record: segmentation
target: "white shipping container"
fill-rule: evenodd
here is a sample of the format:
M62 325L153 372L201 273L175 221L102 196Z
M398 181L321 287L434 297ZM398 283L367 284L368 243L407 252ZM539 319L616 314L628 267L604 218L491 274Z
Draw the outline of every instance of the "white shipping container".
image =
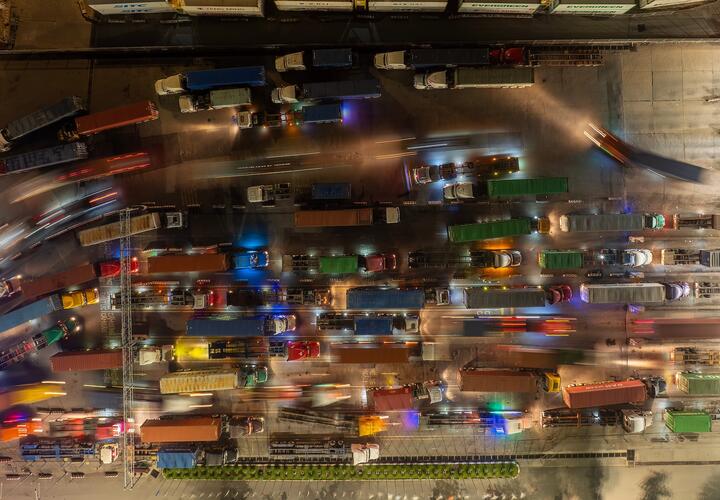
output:
M447 0L412 0L408 1L394 0L368 0L368 7L370 12L443 12L447 5Z
M141 15L148 14L175 12L175 10L166 0L152 0L140 2L120 2L116 0L88 0L88 6L97 12L103 15L112 15L135 14Z
M707 0L639 0L639 7L643 9L648 9L668 7L679 7L696 6L707 2Z
M354 4L353 0L316 1L310 0L275 0L275 3L278 10L283 11L343 11L352 12L354 8Z
M253 16L263 16L264 0L180 0L178 6L181 11L189 15L221 16L226 15Z
M539 9L542 4L542 0L499 0L495 1L491 0L459 0L458 13L490 13L513 14L532 15Z
M551 5L550 12L556 14L602 15L617 15L626 13L636 6L636 0L553 0Z

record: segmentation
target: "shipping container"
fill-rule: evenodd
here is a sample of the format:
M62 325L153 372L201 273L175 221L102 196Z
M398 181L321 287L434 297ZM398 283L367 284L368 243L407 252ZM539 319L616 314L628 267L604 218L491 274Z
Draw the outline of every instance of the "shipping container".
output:
M221 419L217 417L195 416L169 419L148 419L140 426L141 442L146 443L185 442L205 442L218 441L221 435L222 429L222 423Z
M121 238L123 234L120 221L108 224L78 231L77 236L82 246L89 246L106 242ZM159 213L152 213L130 218L130 226L129 235L133 235L161 228L161 218Z
M264 0L177 0L177 5L182 12L189 15L200 16L262 16L264 8Z
M603 16L624 14L635 8L637 0L552 0L549 11L553 14L599 15Z
M355 335L393 335L393 317L389 316L385 317L381 316L359 316L354 319L354 331Z
M236 389L242 387L241 374L235 369L228 369L224 370L196 370L171 373L160 377L160 394L188 393Z
M448 235L451 242L456 243L460 243L515 236L528 235L533 232L533 227L532 220L528 218L513 219L499 220L481 223L448 226Z
M447 6L447 0L368 0L367 4L369 12L443 12Z
M576 214L562 215L560 218L560 227L563 232L584 232L607 231L641 231L645 229L654 229L653 220L657 226L659 216L639 213L637 214ZM656 228L659 230L662 226Z
M227 254L220 253L216 254L173 255L151 257L148 258L148 274L171 273L188 273L192 272L203 273L215 273L227 271L229 268L229 260Z
M312 51L312 66L315 68L348 68L352 67L353 61L352 50L344 48L334 48L330 49L316 49Z
M339 363L363 363L367 364L382 363L408 363L410 360L410 346L403 344L331 344L331 354L335 361Z
M537 379L535 375L531 371L487 369L463 369L459 371L460 378L459 383L461 392L500 392L523 393L534 393L538 390Z
M584 259L584 252L577 250L543 250L538 255L538 263L541 268L553 270L558 269L579 269L583 267Z
M359 209L329 210L305 210L296 212L294 218L296 227L339 227L348 226L371 225L373 222L373 210L370 208L363 208Z
M355 255L351 255L347 256L322 256L318 258L318 271L323 274L339 274L356 273L359 268L359 258Z
M396 309L417 310L422 308L425 304L425 291L420 289L378 288L371 287L366 288L352 288L346 291L347 304L346 305L347 309Z
M275 5L279 11L324 11L347 12L353 12L355 5L354 0L275 0Z
M467 308L472 309L483 309L523 307L545 307L546 303L546 292L541 288L514 288L492 287L473 287L464 289L464 303Z
M459 0L458 13L475 13L498 14L532 15L538 11L543 4L542 0Z
M11 148L11 142L15 141L31 133L60 121L66 118L72 117L85 111L86 107L83 99L75 96L65 98L58 102L21 117L10 122L4 129L0 130L0 151L5 151Z
M187 469L194 468L198 462L199 450L181 449L160 449L157 453L157 467L162 469L165 468L176 468Z
M388 411L399 411L413 409L414 400L412 387L398 387L400 388L382 389L377 389L369 391L371 395L375 411L385 412Z
M96 271L93 264L84 264L55 274L32 280L23 280L21 284L21 290L23 298L28 299L32 299L46 295L50 293L86 283L97 279Z
M275 104L294 103L305 101L334 100L361 99L379 98L381 94L381 89L379 81L374 79L365 79L361 80L344 80L324 82L311 82L295 85L286 85L273 89L271 93L271 99Z
M32 151L0 159L0 174L13 174L46 167L53 166L84 159L88 157L88 152L84 143L72 143Z
M548 177L544 178L487 180L488 195L491 197L505 197L535 195L544 195L568 193L568 179L564 177Z
M313 183L311 190L311 196L313 200L350 200L352 196L351 191L351 183Z
M301 110L301 123L311 124L328 123L335 123L342 122L343 118L342 109L342 105L338 103L333 103L329 104L321 104L308 106L304 106Z
M638 4L641 9L647 9L649 10L657 8L670 8L674 7L678 8L682 8L690 6L696 6L706 2L708 0L639 0Z
M262 66L247 66L249 67L222 68L207 70L193 71L185 73L185 89L194 92L208 90L221 87L252 86L261 86L265 85L265 68Z
M623 283L601 284L587 284L583 283L580 287L581 298L584 302L594 304L654 304L664 302L666 294L664 285L657 283Z
M676 380L678 389L687 394L694 395L720 395L720 373L697 373L683 372L678 374Z
M75 118L74 123L74 129L70 135L85 136L93 135L107 130L154 120L159 117L159 112L157 107L152 101L142 101L110 109ZM60 137L67 140L71 137Z
M41 317L63 309L62 301L59 295L51 295L51 296L38 300L28 305L19 308L0 316L0 332L5 331Z
M701 265L708 267L720 267L720 248L715 250L700 250L700 261Z
M139 15L165 13L171 13L175 11L171 5L165 0L147 0L140 2L126 2L115 0L87 0L88 6L100 14L105 15L123 15L132 14Z
M647 397L647 392L646 385L640 380L615 381L594 383L583 385L568 386L563 388L563 400L568 407L573 409L582 408L599 407L613 405L635 403L641 403L645 401Z
M666 426L674 433L689 433L712 432L712 419L710 415L703 411L696 411L690 410L686 411L673 409L665 409L664 418Z
M60 352L50 357L51 368L53 372L89 371L122 368L123 362L122 350L118 349L116 350L98 350L90 351Z

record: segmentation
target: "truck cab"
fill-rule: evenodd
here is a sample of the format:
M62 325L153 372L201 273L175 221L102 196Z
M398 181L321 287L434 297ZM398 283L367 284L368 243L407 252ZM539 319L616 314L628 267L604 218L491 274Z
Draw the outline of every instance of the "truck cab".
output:
M444 70L440 71L414 74L414 88L419 90L438 89L449 89L448 75L448 71Z
M638 409L621 409L622 419L622 425L624 430L629 433L640 433L652 425L653 421L653 415L651 411L645 411Z
M370 462L379 458L380 454L380 447L378 444L370 443L353 443L351 446L351 450L353 461L353 465L357 465Z
M373 254L360 257L360 264L365 272L377 272L395 270L397 269L397 255L393 253L385 253L381 254Z
M98 453L101 464L110 464L114 462L118 455L118 448L117 444L113 443L109 443L107 444L103 444L99 449L99 453Z
M667 388L667 384L664 378L660 376L649 376L642 378L642 380L646 387L648 395L652 398L662 395L666 394Z
M192 306L194 310L199 310L214 307L215 303L215 298L214 291L210 290L205 291L196 291L192 293Z
M246 388L253 388L268 381L268 368L265 366L251 366L253 365L243 367L240 373L242 378L241 381L240 386Z
M419 316L416 314L408 314L396 317L393 321L393 330L398 332L400 334L414 334L419 333Z
M405 51L392 51L390 52L386 52L375 54L373 60L374 65L376 69L397 70L407 69L407 65L405 63Z
M270 322L271 334L276 335L284 332L295 331L296 327L296 316L291 314L289 315L276 315L271 317Z
M637 267L652 264L653 256L652 252L647 249L627 249L622 252L622 264L626 266Z
M63 294L62 293L61 298L63 309L70 309L99 303L98 289L87 289Z
M300 89L295 85L285 85L280 87L274 88L271 92L271 98L272 102L276 104L291 103L295 103L299 102L298 94Z
M451 180L457 177L456 167L454 163L450 162L439 165L423 165L413 168L411 174L413 179L416 184L425 184L442 180Z
M374 210L373 214L379 224L380 223L394 224L400 222L400 211L399 207L381 207Z
M425 288L425 300L426 304L437 305L450 305L450 293L449 288L438 287L436 288Z
M443 193L444 199L454 201L464 199L474 199L473 184L470 182L459 182L443 186Z
M533 217L533 231L534 231L540 234L549 234L551 227L549 218L545 217Z
M263 417L250 416L248 417L234 417L229 420L230 434L231 438L245 436L262 433L265 430Z
M552 305L572 300L573 295L571 286L564 284L559 285L553 285L548 287L547 292L547 297L548 303Z
M306 66L304 62L304 53L301 51L280 56L275 59L275 69L279 72L284 72L292 70L307 70Z
M138 363L142 366L171 360L173 353L173 345L165 345L163 346L151 346L141 347L138 352Z
M645 214L645 226L647 229L658 230L663 229L665 225L665 217L660 214Z
M561 390L561 379L558 373L549 371L544 371L542 374L542 384L544 392L553 393L559 393Z
M0 298L4 298L9 297L13 295L21 290L21 276L20 275L4 280L0 281Z
M269 266L269 255L267 251L251 250L234 253L233 257L233 264L235 269L263 269Z
M420 383L413 384L413 397L419 400L428 400L430 404L438 403L443 401L446 389L446 385L443 381L433 380Z
M247 188L247 199L249 203L272 203L279 199L285 199L290 197L290 183L281 183L280 184L270 185L264 185L252 186Z
M155 81L155 90L158 95L166 95L182 93L185 91L183 81L184 79L182 74L178 74Z

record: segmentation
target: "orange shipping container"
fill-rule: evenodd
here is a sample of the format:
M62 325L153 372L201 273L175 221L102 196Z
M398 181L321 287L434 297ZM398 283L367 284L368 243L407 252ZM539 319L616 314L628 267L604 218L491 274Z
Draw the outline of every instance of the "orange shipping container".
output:
M222 272L229 269L228 258L226 254L198 254L196 255L172 255L153 257L148 258L148 273L169 273L192 272Z
M299 211L295 213L295 227L339 227L348 226L371 225L373 222L373 210L370 208L362 208L360 209L328 210L313 210Z
M152 101L143 101L106 110L75 118L76 129L79 135L84 136L95 134L112 129L153 120L157 119L159 115L158 109Z
M605 406L612 405L644 402L647 397L647 390L645 384L640 380L626 380L617 382L613 381L596 383L584 385L570 386L563 388L563 400L568 407L573 409Z
M24 298L31 299L46 295L56 291L83 284L96 279L96 272L93 264L85 264L54 274L30 281L22 281L21 286L22 294Z
M142 443L148 443L183 442L207 442L219 440L221 432L221 419L212 417L187 417L189 418L145 420L140 429Z
M123 367L122 350L97 350L93 351L62 352L58 353L50 357L51 367L53 372L85 371L119 368Z
M470 370L460 370L460 385L461 391L470 392L502 392L525 393L534 393L537 389L537 383L536 376L530 371L470 369Z

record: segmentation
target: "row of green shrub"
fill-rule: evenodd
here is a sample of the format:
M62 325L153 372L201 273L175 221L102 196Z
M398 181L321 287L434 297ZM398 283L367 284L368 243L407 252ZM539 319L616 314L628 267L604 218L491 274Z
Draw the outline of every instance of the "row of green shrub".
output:
M174 469L168 468L163 470L164 476L169 479L243 480L380 480L403 479L475 479L514 478L520 473L517 462L500 462L498 463L470 464L425 464L411 465L367 464L362 466L342 465L302 465L290 464L199 467L188 469Z

